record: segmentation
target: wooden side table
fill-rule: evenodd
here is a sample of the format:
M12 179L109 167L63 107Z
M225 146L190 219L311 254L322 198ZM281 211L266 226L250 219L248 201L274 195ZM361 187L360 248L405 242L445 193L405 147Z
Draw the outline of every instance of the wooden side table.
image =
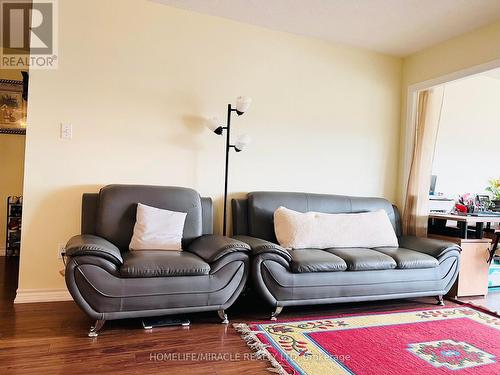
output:
M490 252L491 240L486 238L480 239L463 239L455 237L451 237L435 235L429 235L429 238L434 238L451 242L458 244L462 249L460 260L459 274L457 280L447 295L453 298L471 296L485 296L488 292L488 277L489 265L488 260Z

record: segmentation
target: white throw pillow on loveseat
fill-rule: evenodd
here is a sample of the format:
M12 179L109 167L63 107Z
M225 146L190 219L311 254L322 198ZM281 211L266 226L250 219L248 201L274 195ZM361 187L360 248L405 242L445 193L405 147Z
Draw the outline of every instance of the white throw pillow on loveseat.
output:
M274 223L276 238L281 246L290 249L313 248L317 249L334 248L348 248L361 247L365 248L384 247L398 247L398 241L393 227L385 210L381 210L370 212L331 214L315 212L302 213L280 206L274 213Z
M173 211L152 207L139 203L137 207L136 222L134 227L133 234L129 247L130 250L171 250L178 251L182 250L181 243L184 225L187 213Z

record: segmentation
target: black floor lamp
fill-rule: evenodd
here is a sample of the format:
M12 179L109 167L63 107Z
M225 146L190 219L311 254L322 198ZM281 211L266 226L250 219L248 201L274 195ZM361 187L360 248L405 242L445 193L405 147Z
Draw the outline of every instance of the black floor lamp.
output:
M217 118L212 118L207 121L207 127L218 135L222 135L224 130L226 130L225 166L224 202L223 215L223 235L227 235L227 203L228 181L229 152L232 147L237 152L242 151L246 145L250 142L250 138L246 134L238 137L234 145L230 143L231 117L232 112L236 112L239 117L249 109L251 102L251 97L241 96L237 98L235 108L233 108L231 104L228 104L227 115L227 122L226 126L220 126Z

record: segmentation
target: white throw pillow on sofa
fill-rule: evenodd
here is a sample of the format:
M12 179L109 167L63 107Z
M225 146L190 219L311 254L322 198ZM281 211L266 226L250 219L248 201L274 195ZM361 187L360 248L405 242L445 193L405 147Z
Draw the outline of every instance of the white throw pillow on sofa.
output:
M361 247L365 248L384 247L398 247L398 241L393 227L385 210L371 212L339 214L330 214L315 212L302 213L280 206L274 213L274 224L276 237L280 245L288 249L314 248L318 249L333 248L346 248Z
M178 251L182 250L181 242L183 234L184 225L187 213L178 212L152 207L139 203L137 207L136 222L134 227L133 234L129 247L130 250L169 250Z

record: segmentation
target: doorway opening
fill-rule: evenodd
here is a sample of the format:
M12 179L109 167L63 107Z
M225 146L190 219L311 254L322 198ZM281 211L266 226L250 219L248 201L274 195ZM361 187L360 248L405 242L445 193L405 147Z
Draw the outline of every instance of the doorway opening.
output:
M500 235L500 60L489 64L409 87L408 106L405 168L409 183L406 187L407 195L420 202L412 206L417 229L423 229L428 236L457 243L462 249L459 277L449 296L478 303L493 311L500 311L500 249L496 244ZM414 164L419 166L418 174L412 169Z
M23 192L26 122L27 105L28 71L24 71L12 69L1 69L0 74L0 274L1 278L0 287L0 301L4 304L10 304L14 300L18 282L19 262L21 247Z

